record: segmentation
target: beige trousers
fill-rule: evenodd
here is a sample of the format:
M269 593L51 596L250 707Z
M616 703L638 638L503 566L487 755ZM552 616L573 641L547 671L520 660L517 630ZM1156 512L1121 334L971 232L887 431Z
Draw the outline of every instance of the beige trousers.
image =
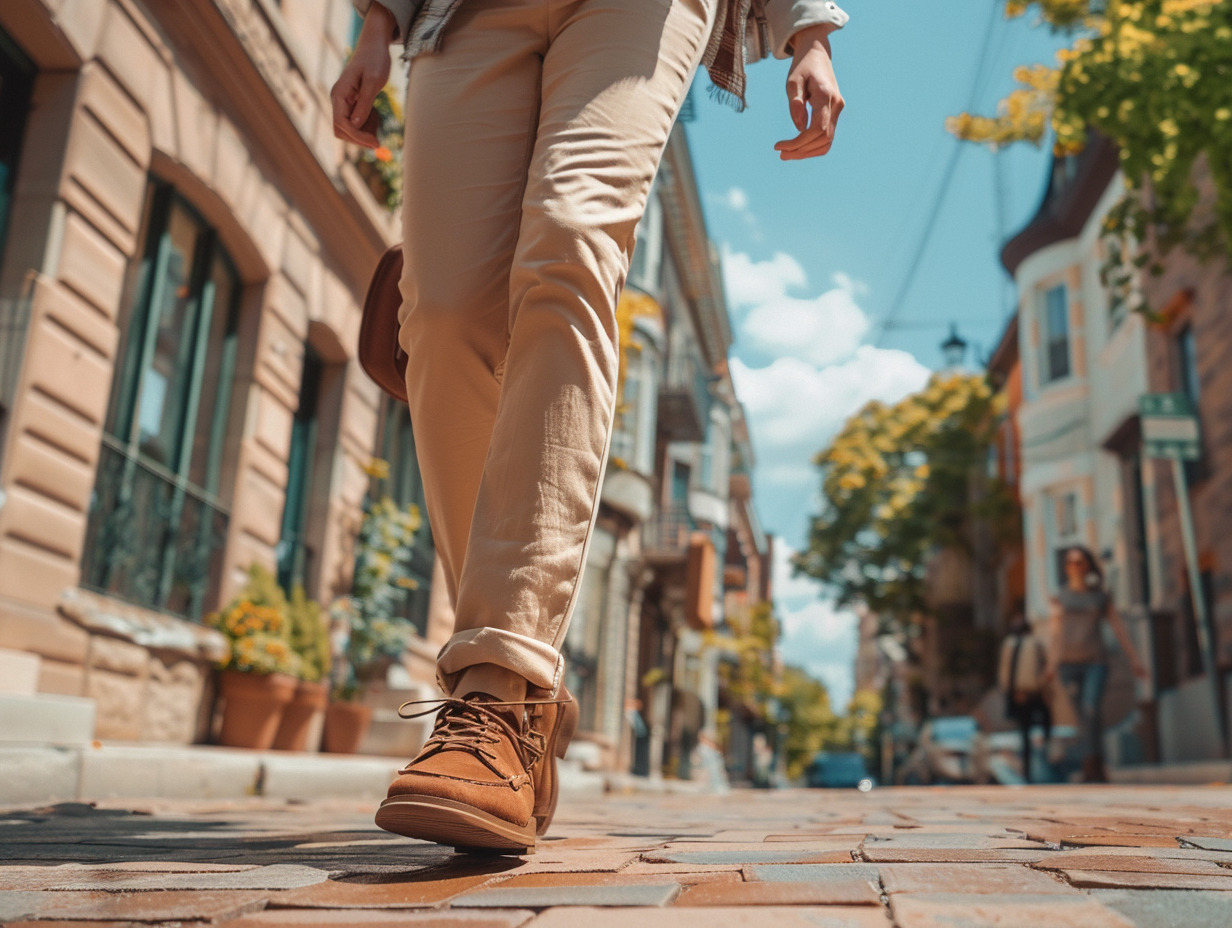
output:
M505 699L558 690L564 668L559 650L574 603L596 514L613 416L619 351L615 309L653 176L709 34L717 0L464 0L447 28L441 53L414 58L409 76L404 157L404 270L399 338L408 355L407 388L428 513L455 612L455 633L438 655L438 678L446 692L486 691Z

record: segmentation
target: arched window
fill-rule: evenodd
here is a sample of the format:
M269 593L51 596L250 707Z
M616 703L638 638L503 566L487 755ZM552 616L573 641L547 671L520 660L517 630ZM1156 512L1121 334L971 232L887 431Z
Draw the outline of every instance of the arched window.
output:
M240 282L234 266L214 232L170 185L154 179L148 187L142 234L144 252L130 269L127 293L120 322L122 344L100 454L84 554L82 585L151 608L200 619L208 590L217 588L229 511L221 497L236 361Z

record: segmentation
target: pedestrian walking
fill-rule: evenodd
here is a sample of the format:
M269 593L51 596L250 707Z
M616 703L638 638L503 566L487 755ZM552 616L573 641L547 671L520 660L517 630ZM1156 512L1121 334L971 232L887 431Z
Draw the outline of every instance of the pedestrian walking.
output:
M1064 582L1052 602L1049 629L1049 659L1048 680L1058 677L1078 716L1078 749L1081 760L1081 781L1086 782L1107 782L1103 756L1102 703L1108 668L1108 659L1103 636L1103 625L1106 620L1116 635L1136 677L1146 679L1147 673L1122 619L1105 588L1102 570L1092 551L1082 546L1072 546L1063 553Z
M828 35L848 21L846 12L824 0L352 0L365 19L355 49L330 94L337 137L374 148L372 101L389 77L391 41L401 40L410 66L405 112L402 304L395 336L407 356L406 387L429 515L456 617L454 633L437 657L438 681L445 694L426 747L401 773L377 813L377 824L393 832L463 848L515 852L530 849L551 821L557 797L555 766L576 725L576 707L562 684L561 648L595 519L614 410L619 348L615 310L651 182L696 68L704 63L719 95L743 106L745 45L754 57L792 58L787 87L795 136L773 146L785 161L829 152L843 103L832 67Z
M1043 728L1043 750L1047 757L1051 734L1052 718L1046 675L1048 664L1046 648L1043 641L1033 632L1022 611L1017 611L1011 619L1009 631L1002 645L998 669L998 683L1006 698L1006 716L1018 725L1022 739L1022 770L1025 781L1031 783L1032 759L1031 731L1037 723Z

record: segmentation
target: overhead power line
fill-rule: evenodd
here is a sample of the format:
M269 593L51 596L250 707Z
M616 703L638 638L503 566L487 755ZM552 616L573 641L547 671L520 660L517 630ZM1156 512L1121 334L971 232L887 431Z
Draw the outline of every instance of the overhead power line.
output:
M925 224L915 248L906 273L888 311L875 324L871 340L874 345L879 345L888 330L896 327L896 319L901 313L928 246L959 163L967 144L955 139L953 148L930 206ZM975 109L979 101L979 93L987 78L986 71L994 57L991 53L995 31L999 18L1000 3L989 2L989 17L986 25L979 58L973 73L966 108L968 112Z

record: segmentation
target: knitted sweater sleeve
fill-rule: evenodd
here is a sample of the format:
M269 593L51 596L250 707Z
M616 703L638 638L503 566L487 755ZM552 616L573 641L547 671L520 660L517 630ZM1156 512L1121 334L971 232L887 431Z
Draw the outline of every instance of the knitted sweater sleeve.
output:
M765 0L765 12L770 41L770 51L777 58L790 58L793 52L790 42L793 35L801 29L816 25L829 24L836 30L841 28L849 21L849 15L832 0Z

